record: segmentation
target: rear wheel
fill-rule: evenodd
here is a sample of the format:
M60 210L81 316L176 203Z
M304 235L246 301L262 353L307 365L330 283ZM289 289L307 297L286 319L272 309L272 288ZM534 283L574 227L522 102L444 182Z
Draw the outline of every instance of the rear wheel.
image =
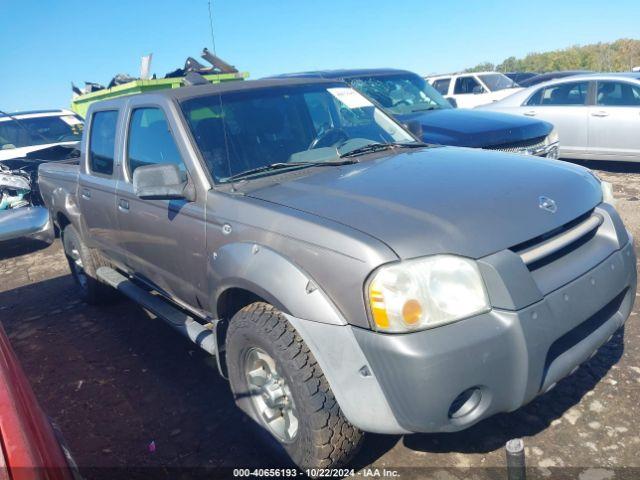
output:
M116 293L114 289L99 281L96 274L97 269L101 266L109 266L108 262L104 261L98 252L86 247L82 241L80 236L73 225L67 225L64 229L62 235L62 240L66 257L70 267L71 272L78 286L83 300L91 304L100 304L113 299Z
M305 343L282 313L269 304L256 302L240 310L230 322L226 341L227 363L231 387L238 405L271 434L300 468L333 468L343 466L349 462L360 446L363 434L345 418L321 369Z

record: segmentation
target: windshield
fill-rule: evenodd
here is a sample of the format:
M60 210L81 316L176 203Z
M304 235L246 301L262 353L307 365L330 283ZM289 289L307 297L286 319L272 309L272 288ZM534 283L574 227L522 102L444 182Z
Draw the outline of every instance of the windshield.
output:
M181 107L197 145L207 166L216 182L226 182L240 174L274 164L307 162L312 164L325 163L338 160L340 156L352 150L374 143L384 143L415 142L414 138L358 92L341 84L309 85L262 88L219 95L200 96L183 101Z
M36 117L28 118L18 118L18 122L8 117L2 117L0 120L0 149L4 150L9 149L41 145L45 144L78 141L81 139L83 124L81 119L74 115L65 115L61 116Z
M435 109L452 108L449 102L437 91L422 78L417 75L409 74L399 74L399 75L360 77L349 81L352 86L374 100L391 114L399 115L431 110Z
M515 82L506 76L500 73L494 73L490 74L485 74L479 75L480 78L484 83L490 91L496 91L505 89L510 88L514 88L518 86Z

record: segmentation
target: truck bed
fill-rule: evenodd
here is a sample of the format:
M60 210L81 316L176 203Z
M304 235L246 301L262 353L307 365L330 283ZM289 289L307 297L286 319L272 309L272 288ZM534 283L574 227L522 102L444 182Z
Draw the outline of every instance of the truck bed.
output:
M46 206L51 210L54 191L58 189L63 190L65 194L75 197L77 189L79 170L80 166L76 164L54 163L44 163L39 166L38 173L38 184L41 196Z

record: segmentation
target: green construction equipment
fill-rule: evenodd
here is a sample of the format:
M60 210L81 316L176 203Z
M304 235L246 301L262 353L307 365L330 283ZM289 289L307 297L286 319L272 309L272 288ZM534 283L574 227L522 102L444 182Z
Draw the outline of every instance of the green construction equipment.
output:
M249 77L249 72L239 72L233 67L211 54L208 50L204 48L202 57L214 66L204 67L192 58L188 58L184 69L179 69L163 78L157 79L134 79L128 82L115 85L110 88L102 88L86 93L82 92L78 94L79 89L74 87L75 94L71 101L71 109L84 118L91 103L98 101L121 97L122 96L148 92L156 90L179 88L190 82L184 80L192 74L197 74L208 82L215 83L243 80Z

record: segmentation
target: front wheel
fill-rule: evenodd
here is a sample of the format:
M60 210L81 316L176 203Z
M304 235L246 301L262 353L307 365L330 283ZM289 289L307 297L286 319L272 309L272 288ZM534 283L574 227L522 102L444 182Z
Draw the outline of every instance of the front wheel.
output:
M319 365L305 343L282 313L269 304L257 302L241 309L230 322L226 341L227 363L231 387L238 405L271 434L300 468L334 468L346 465L358 450L363 436L362 432L348 422L344 416Z

